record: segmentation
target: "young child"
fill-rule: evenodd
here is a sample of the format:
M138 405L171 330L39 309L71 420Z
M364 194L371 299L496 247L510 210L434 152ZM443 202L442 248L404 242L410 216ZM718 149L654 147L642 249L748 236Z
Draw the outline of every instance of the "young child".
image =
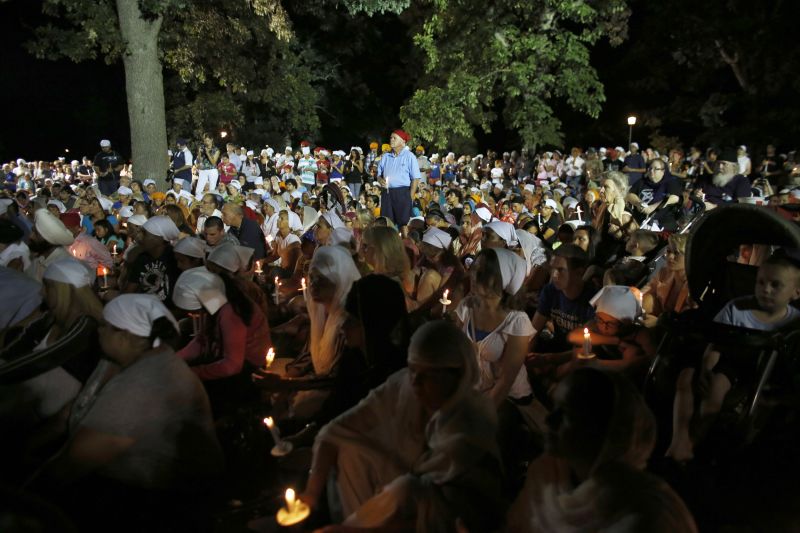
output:
M800 319L800 311L790 303L800 298L800 250L778 250L759 267L754 295L736 299L728 303L715 317L716 322L734 326L765 331L774 331ZM674 406L673 439L666 455L680 462L690 460L693 456L693 444L689 432L694 406L694 393L692 386L695 369L687 368L679 375ZM718 413L731 386L732 374L724 359L720 362L721 353L710 344L704 353L697 385L703 394L699 413L704 418Z
M657 234L653 232L639 229L633 232L628 239L626 243L625 250L627 254L625 260L634 260L642 262L647 261L647 254L657 247L659 239Z

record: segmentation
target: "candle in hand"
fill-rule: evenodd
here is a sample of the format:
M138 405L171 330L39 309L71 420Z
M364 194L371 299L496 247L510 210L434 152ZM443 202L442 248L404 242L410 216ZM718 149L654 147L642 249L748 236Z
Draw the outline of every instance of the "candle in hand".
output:
M261 266L261 261L259 260L260 261L256 261L256 268L255 272L256 274L260 274L263 272Z
M449 289L445 289L443 296L440 300L440 302L443 306L443 314L446 313L446 309L448 305L452 303L448 298L449 293Z
M271 365L274 360L275 356L274 348L270 348L267 353L265 358L265 362L266 364L265 368L269 369Z
M585 357L589 357L592 349L591 345L591 341L590 334L588 328L584 328L584 335L583 352Z
M301 280L301 290L304 296L307 288L305 276Z
M115 256L117 255L117 246L116 242L113 246L112 255Z
M108 287L108 277L107 279L108 270L106 267L102 267L103 283L103 287L101 288L107 289Z
M275 288L274 291L274 300L276 305L280 304L279 303L279 278L277 275L274 279Z
M273 420L272 417L266 417L263 421L269 430L275 442L277 446L281 441L280 434L278 429Z

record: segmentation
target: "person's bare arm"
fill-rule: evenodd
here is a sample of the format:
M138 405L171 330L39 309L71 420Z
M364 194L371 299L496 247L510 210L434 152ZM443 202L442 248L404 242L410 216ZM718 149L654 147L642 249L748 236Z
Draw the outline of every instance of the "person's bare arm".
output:
M492 387L487 393L490 398L498 408L508 395L511 388L525 360L527 353L528 347L531 337L527 336L509 336L502 355L498 362L497 373L497 379Z

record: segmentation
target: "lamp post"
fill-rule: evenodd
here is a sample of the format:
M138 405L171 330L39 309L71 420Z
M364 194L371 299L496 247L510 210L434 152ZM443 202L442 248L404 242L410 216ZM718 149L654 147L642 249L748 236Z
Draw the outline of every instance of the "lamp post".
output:
M630 116L627 118L627 122L629 127L629 133L628 146L629 148L632 142L632 131L633 127L636 123L637 119L636 116Z

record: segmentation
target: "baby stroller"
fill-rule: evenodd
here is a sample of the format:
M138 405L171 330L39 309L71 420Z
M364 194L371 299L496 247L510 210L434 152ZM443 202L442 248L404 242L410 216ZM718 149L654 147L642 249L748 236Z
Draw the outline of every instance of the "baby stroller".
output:
M664 332L655 358L649 368L643 385L646 398L661 423L660 440L669 439L669 425L677 375L683 367L697 366L708 343L713 343L741 372L737 373L737 380L727 397L714 431L726 435L725 446L719 447L733 454L750 444L775 412L776 401L764 401L765 392L769 391L770 398L790 398L800 389L798 357L800 353L800 327L795 323L779 331L765 332L729 326L712 322L715 316L727 302L735 298L753 294L758 266L738 263L735 258L741 245L761 244L777 247L800 247L800 227L780 216L772 209L755 205L738 204L718 208L706 213L692 225L685 258L690 294L699 308L678 315L660 317L659 325Z

